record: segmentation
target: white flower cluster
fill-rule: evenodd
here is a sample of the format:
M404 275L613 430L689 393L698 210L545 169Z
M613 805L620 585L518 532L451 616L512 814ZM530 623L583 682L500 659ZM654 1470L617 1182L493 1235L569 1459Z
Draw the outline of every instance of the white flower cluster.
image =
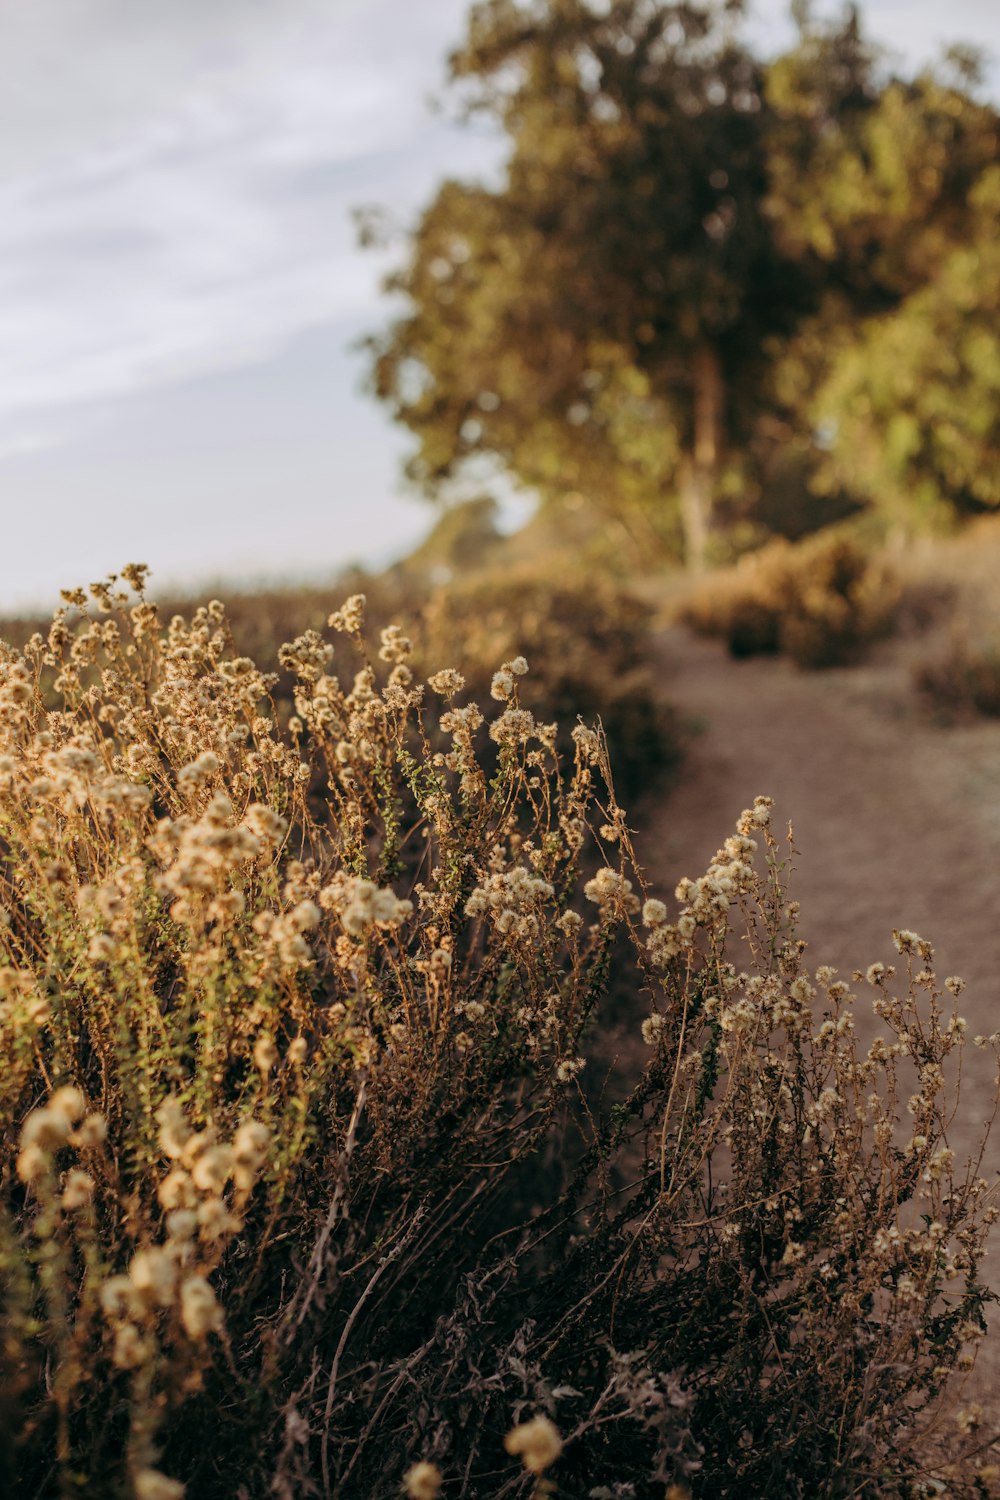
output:
M36 1183L52 1172L56 1153L68 1146L82 1151L95 1149L106 1138L107 1126L104 1117L96 1113L86 1113L86 1099L78 1088L70 1085L58 1088L52 1093L46 1105L32 1110L25 1120L20 1133L20 1149L16 1164L17 1175L24 1183ZM94 1182L88 1172L74 1168L67 1174L61 1205L68 1210L80 1208L89 1202L94 1190Z
M666 924L663 904L656 900L647 902L644 908L644 922L651 930L646 946L652 961L662 965L690 946L699 928L713 928L726 918L733 903L753 885L754 873L751 861L758 844L751 834L751 829L765 827L769 824L772 799L757 796L752 807L743 811L737 823L737 830L716 853L705 875L696 880L685 878L679 882L675 894L683 906L675 924Z
M491 696L498 701L507 701L513 696L516 686L516 678L528 672L528 664L524 656L517 656L509 662L505 662L493 676L491 684Z
M632 914L639 911L640 905L638 898L634 895L631 881L609 867L604 867L598 871L594 877L585 884L583 893L586 899L599 906L602 916L618 917L626 913Z
M336 914L346 932L352 936L362 936L373 927L390 928L397 926L413 912L412 901L398 898L391 889L378 887L373 881L340 871L319 893L319 903L323 908Z
M218 892L233 872L258 856L284 832L284 822L270 809L260 806L250 808L244 821L235 823L232 803L223 792L213 796L200 817L186 816L161 820L148 844L165 867L157 882L161 890L184 900L193 896ZM183 904L176 909L176 917L183 920L190 914Z
M366 597L362 592L349 597L343 605L340 610L333 612L328 618L328 626L340 632L355 635L359 634L363 626Z
M465 908L466 915L473 918L489 914L497 931L504 935L522 939L535 940L540 934L539 908L554 895L554 887L521 865L510 869L493 873L471 893Z

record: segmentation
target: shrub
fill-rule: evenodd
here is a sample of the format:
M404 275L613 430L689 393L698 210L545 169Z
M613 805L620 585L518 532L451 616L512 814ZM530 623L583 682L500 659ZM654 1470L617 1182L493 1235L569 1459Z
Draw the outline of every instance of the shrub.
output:
M795 545L776 540L743 559L737 566L698 585L685 602L680 617L700 633L722 636L735 657L781 652L803 667L819 669L855 661L869 643L890 629L900 590L889 568L871 558L848 537L821 535Z
M960 1165L945 1144L964 1027L931 971L931 946L910 932L896 933L904 973L877 965L866 976L883 1033L859 1048L855 993L829 969L806 973L765 798L756 800L701 880L682 882L674 921L636 867L599 735L578 726L570 764L518 700L519 666L505 668L506 708L488 731L499 755L492 780L483 773L481 716L449 667L418 684L401 630L385 629L376 663L367 658L354 599L331 622L361 654L342 684L331 672L331 642L313 631L282 648L302 723L282 736L267 699L273 680L234 652L217 604L160 628L154 608L110 582L74 627L60 615L46 638L0 653L0 828L5 919L0 929L0 1239L4 1349L0 1459L19 1496L264 1497L508 1496L549 1493L548 1472L568 1496L783 1495L911 1497L936 1472L955 1495L988 1493L958 1445L931 1469L925 1443L948 1411L947 1376L972 1364L988 1295L977 1274L991 1209L978 1161ZM595 1021L610 974L630 986L649 1060L609 1119L594 1112L585 1059L601 1049ZM587 846L601 867L580 876Z
M1000 640L970 640L963 635L955 635L945 650L932 658L918 663L914 672L914 681L918 690L940 718L948 722L977 714L989 717L1000 717Z
M416 654L427 671L453 659L457 642L461 642L462 665L472 694L487 703L498 657L529 656L533 670L520 685L521 701L542 717L555 719L560 727L557 745L565 754L572 750L571 731L578 718L601 719L620 794L630 800L660 785L680 760L680 736L676 720L658 693L649 641L651 610L628 592L611 584L572 578L553 583L550 578L524 571L503 575L488 574L436 591L414 620Z
M650 642L651 610L622 587L570 575L555 584L533 570L488 570L441 585L430 584L428 571L406 565L376 577L358 577L355 584L366 593L366 616L375 631L394 621L402 624L413 643L412 667L427 674L461 654L464 676L486 713L500 714L503 706L490 698L491 680L500 659L529 655L532 673L520 683L521 703L560 725L560 750L571 750L571 732L578 719L602 719L620 794L630 800L661 785L675 771L681 756L681 731L657 684ZM321 627L344 595L327 589L303 589L234 596L226 602L226 614L237 649L277 676L273 692L283 719L292 712L296 678L278 661L281 642ZM169 615L185 605L167 605Z

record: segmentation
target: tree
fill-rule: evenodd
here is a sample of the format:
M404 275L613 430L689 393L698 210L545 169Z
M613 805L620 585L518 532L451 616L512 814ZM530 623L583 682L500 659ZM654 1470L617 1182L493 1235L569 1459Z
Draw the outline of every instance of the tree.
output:
M806 421L827 434L828 451L819 477L871 497L907 528L922 519L960 515L1000 504L1000 447L995 430L1000 389L1000 116L969 94L969 60L966 56L957 83L929 73L909 83L892 78L862 111L840 112L816 141L812 153L793 162L772 154L772 190L785 195L777 222L785 247L827 268L820 306L785 350L786 365L778 383ZM779 108L795 93L794 60L786 59L773 70L770 87Z
M766 124L760 67L736 36L737 7L617 1L600 9L581 0L487 0L472 10L466 43L451 59L451 76L470 92L469 107L496 117L512 143L504 183L497 189L446 182L416 229L408 263L389 284L410 299L410 309L375 346L375 389L421 441L410 473L432 491L474 454L495 454L520 481L545 495L581 489L637 524L653 524L661 542L676 522L664 514L664 493L678 489L686 551L695 564L703 560L727 450L738 446L765 378L765 340L791 331L799 315L796 269L777 254L766 214Z
M486 111L506 133L511 149L499 187L446 182L416 228L406 263L388 285L408 298L408 309L373 346L373 388L419 439L409 473L427 492L438 493L476 457L488 456L544 498L582 491L659 546L681 534L689 563L702 565L720 506L734 492L752 493L776 448L794 442L825 485L874 485L880 471L851 461L848 410L859 410L850 369L875 370L864 349L889 317L927 289L984 216L968 200L997 151L996 116L960 90L929 78L910 85L883 79L853 11L834 27L815 27L805 4L797 6L800 40L786 56L765 65L740 38L741 4L712 0L702 5L642 0L480 0L449 70L470 111ZM933 327L945 332L948 279Z

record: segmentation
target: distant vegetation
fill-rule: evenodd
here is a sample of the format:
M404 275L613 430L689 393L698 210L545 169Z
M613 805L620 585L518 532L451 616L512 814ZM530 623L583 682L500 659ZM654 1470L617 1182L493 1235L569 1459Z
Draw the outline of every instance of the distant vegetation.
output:
M826 533L795 546L779 540L742 559L740 566L714 575L687 594L680 617L700 633L722 637L734 657L783 653L802 667L818 668L848 664L858 659L868 645L891 629L900 591L899 583L886 563L875 559L850 536Z
M892 75L868 42L853 8L840 22L817 21L806 2L794 6L799 38L789 52L767 60L749 46L739 24L740 5L586 0L481 0L450 63L458 105L499 125L511 148L499 186L447 181L411 231L389 288L406 299L400 317L371 342L373 389L417 439L409 475L432 498L455 491L493 465L550 504L574 492L618 519L649 554L684 555L695 567L731 554L783 523L793 536L857 507L876 509L886 526L909 530L983 512L1000 504L1000 453L995 416L1000 397L1000 116L976 91L976 58L961 48L915 79Z

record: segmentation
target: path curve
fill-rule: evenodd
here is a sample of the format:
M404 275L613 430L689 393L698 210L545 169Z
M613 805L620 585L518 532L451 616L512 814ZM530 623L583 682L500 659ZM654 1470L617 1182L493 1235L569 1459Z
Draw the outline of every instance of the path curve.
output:
M638 848L657 889L669 896L681 875L700 876L744 807L760 792L775 798L775 828L793 823L797 854L791 895L801 903L801 935L809 941L808 965L832 964L849 980L852 970L898 959L890 939L893 927L910 927L935 945L939 978L958 974L968 982L960 1004L972 1035L1000 1030L1000 724L987 722L948 731L930 724L912 695L905 656L898 645L888 642L868 665L819 673L804 673L786 661L768 658L734 662L720 644L674 629L658 638L663 693L689 729L689 750L675 787L644 822ZM961 1160L968 1154L992 1105L994 1065L989 1051L968 1048L960 1108L948 1140ZM1000 1314L973 1377L980 1397L1000 1419ZM985 1279L1000 1286L1000 1238L994 1235ZM984 1163L990 1176L1000 1164L1000 1124L996 1125Z

